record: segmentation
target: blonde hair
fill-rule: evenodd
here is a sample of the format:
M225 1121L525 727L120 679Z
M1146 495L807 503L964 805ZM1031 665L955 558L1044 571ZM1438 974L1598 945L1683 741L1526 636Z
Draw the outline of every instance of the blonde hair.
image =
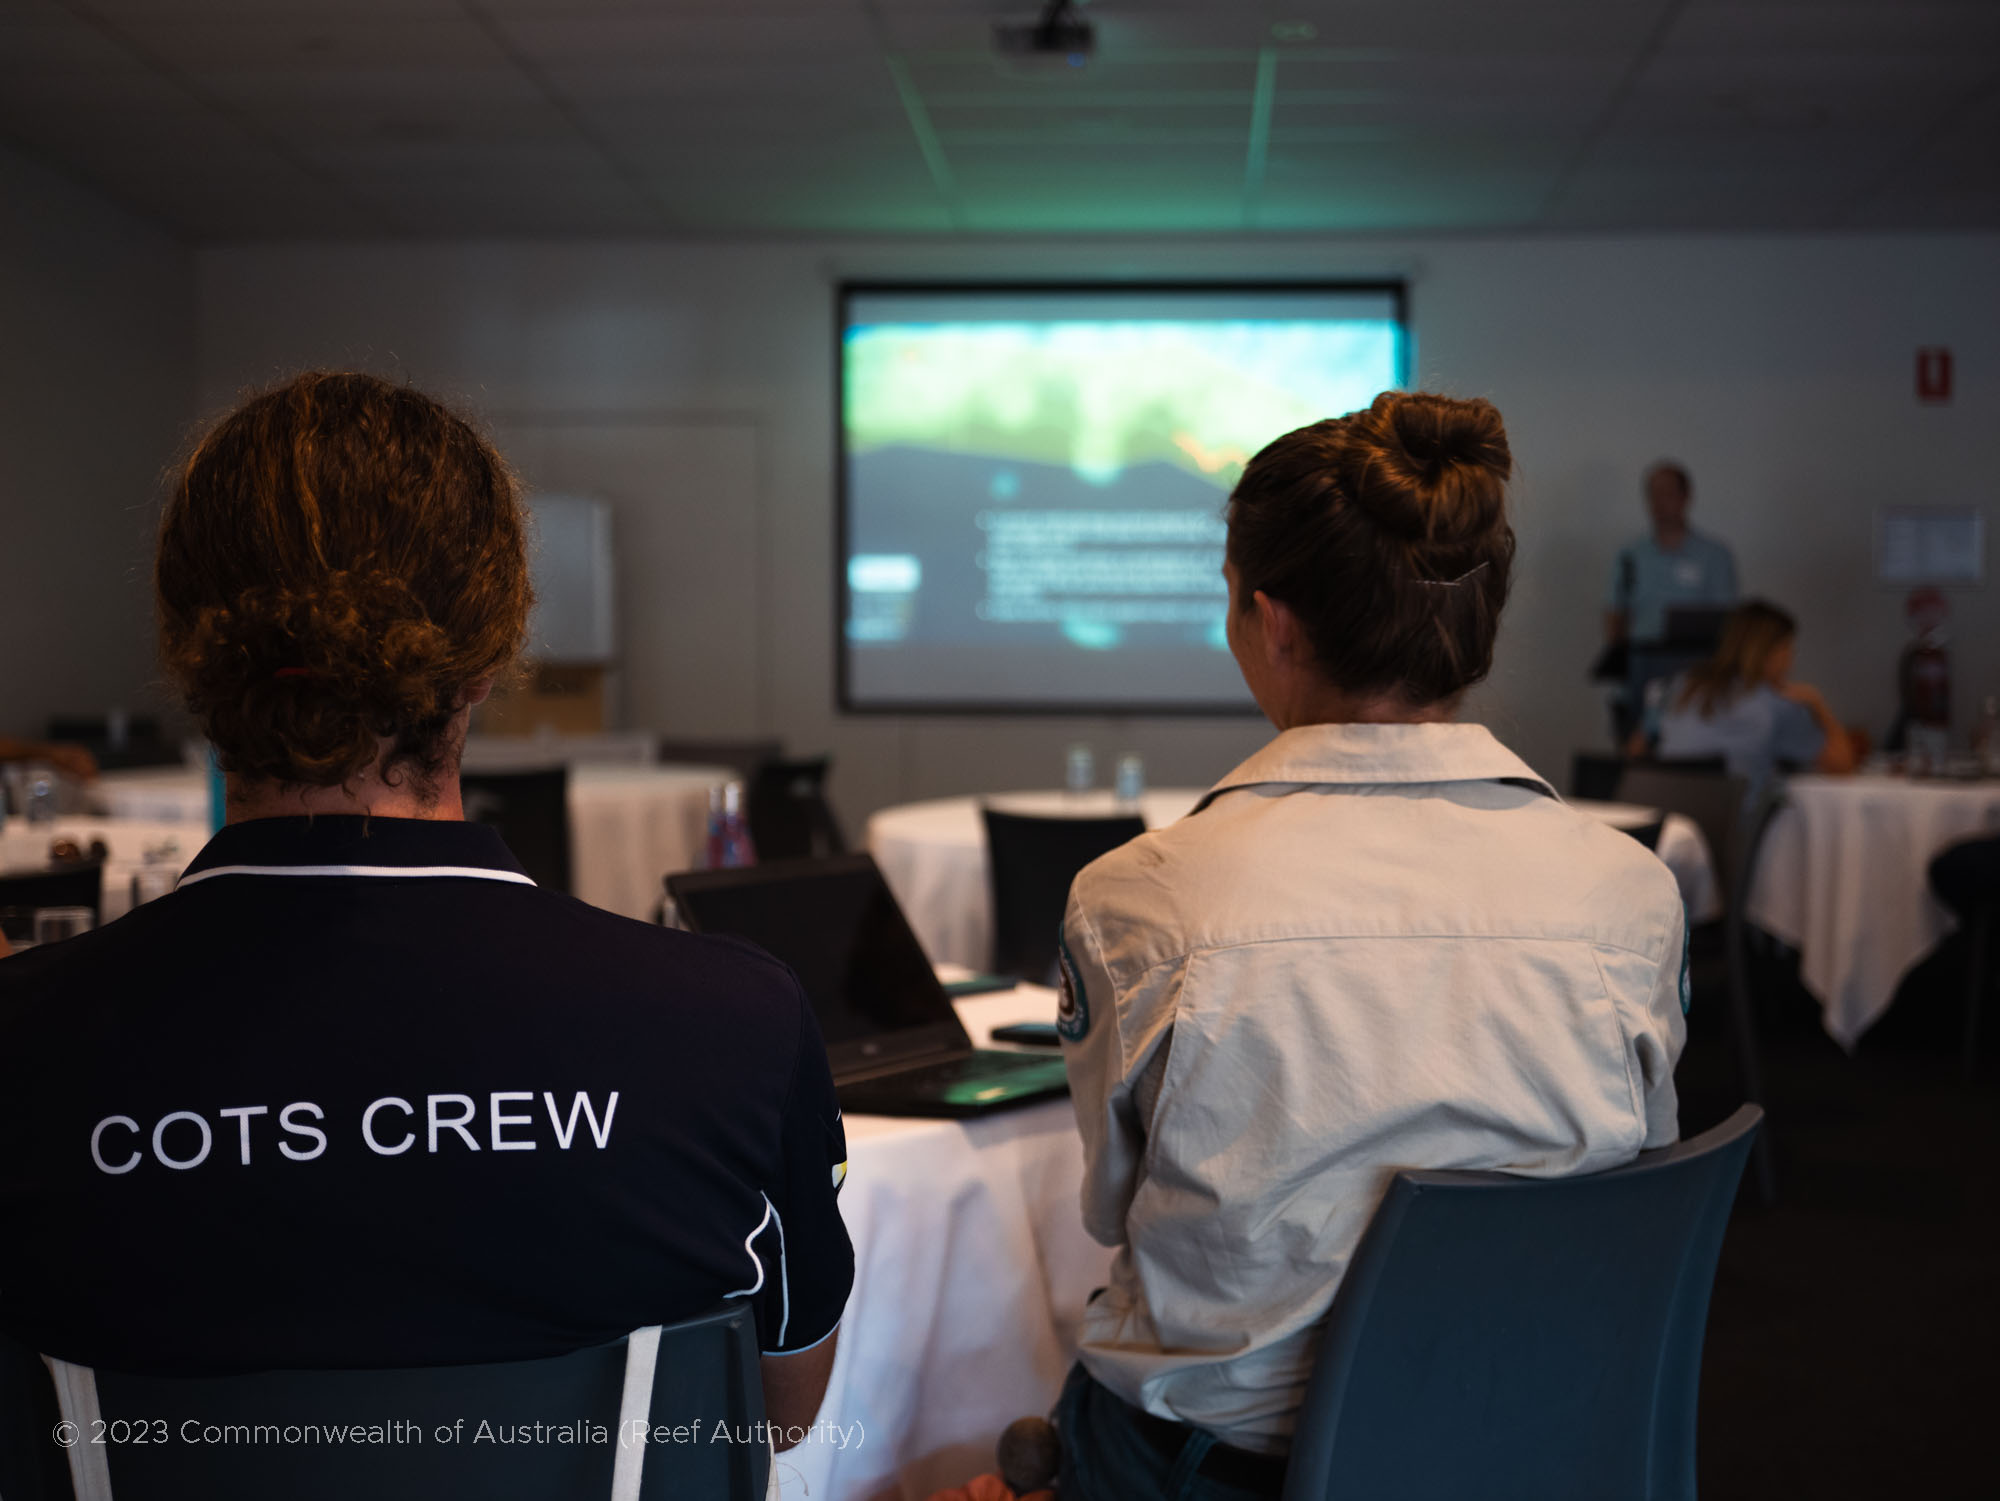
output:
M1763 601L1749 601L1738 607L1726 618L1715 655L1688 671L1675 707L1695 706L1703 718L1708 718L1745 690L1765 681L1771 656L1796 635L1797 623L1787 611Z

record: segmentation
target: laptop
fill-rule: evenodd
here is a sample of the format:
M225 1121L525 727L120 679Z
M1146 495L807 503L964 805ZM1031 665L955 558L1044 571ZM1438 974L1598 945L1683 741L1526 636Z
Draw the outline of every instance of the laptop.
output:
M669 875L665 883L685 925L696 932L732 935L753 942L793 968L822 1028L843 1112L906 1116L966 1117L1010 1109L1068 1093L1066 1072L1060 1056L975 1049L934 970L872 857L854 854Z

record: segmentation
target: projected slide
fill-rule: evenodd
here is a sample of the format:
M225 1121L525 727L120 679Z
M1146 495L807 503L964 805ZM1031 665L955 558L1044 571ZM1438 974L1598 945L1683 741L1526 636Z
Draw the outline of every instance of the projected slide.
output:
M844 702L855 709L1200 710L1250 707L1224 638L1223 503L1250 456L1284 431L1361 407L1399 380L1404 350L1398 287L1114 292L848 289L842 337Z

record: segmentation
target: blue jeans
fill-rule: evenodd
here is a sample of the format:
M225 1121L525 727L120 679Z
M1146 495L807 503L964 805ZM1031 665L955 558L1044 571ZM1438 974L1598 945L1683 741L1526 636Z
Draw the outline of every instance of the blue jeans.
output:
M1148 1432L1158 1433L1161 1423L1127 1404L1089 1376L1080 1362L1070 1371L1053 1416L1063 1447L1058 1491L1063 1501L1270 1501L1280 1495L1283 1462L1273 1462L1264 1481L1244 1483L1202 1472L1205 1461L1213 1466L1218 1442L1212 1434L1189 1426L1173 1454Z

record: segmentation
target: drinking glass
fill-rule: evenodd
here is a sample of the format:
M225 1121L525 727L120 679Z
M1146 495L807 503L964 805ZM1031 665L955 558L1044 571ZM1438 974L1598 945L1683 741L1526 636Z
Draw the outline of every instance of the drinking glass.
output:
M1122 805L1137 805L1142 799L1145 788L1145 770L1142 758L1136 754L1126 752L1117 763L1115 787L1117 801Z
M90 908L78 906L36 908L34 915L34 944L41 945L56 942L91 930L94 926L94 914Z
M1066 755L1066 787L1071 794L1079 794L1091 790L1095 779L1095 767L1093 750L1089 744L1080 742L1069 745Z
M166 864L150 864L133 873L131 880L131 905L135 908L169 893L174 889L177 879L177 867Z

